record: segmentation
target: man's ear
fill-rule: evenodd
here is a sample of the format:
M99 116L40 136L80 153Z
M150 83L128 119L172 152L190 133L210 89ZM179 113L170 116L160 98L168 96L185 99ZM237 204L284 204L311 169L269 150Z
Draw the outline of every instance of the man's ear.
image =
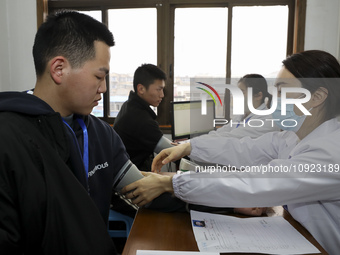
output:
M263 93L261 91L257 93L253 96L253 97L258 100L261 101L262 101L263 97Z
M320 87L311 95L312 107L316 107L320 105L325 101L328 96L328 90L326 88L322 87Z
M138 84L137 87L137 94L139 95L143 95L145 93L146 89L144 85L140 84Z
M65 71L65 69L68 63L66 59L65 58L61 56L58 56L49 61L49 69L51 77L54 81L57 84L61 84L63 75L64 75Z

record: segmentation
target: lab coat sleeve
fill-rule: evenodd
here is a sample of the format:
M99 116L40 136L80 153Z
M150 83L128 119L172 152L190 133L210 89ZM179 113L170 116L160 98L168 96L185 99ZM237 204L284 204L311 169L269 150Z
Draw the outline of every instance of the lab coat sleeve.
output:
M338 155L339 151L338 146L333 137L327 139L321 138L323 143L328 146L320 146L320 139L311 143L295 147L290 156L286 159L273 159L266 163L261 163L257 158L262 157L260 153L265 154L263 158L268 160L269 150L271 149L275 150L275 146L269 145L274 137L268 136L269 141L259 139L263 144L259 143L256 147L244 146L236 146L237 142L228 138L230 149L226 146L227 153L219 154L222 159L221 163L225 165L230 162L238 165L239 167L248 165L248 168L243 168L243 172L234 171L210 174L211 173L190 173L175 175L173 178L173 186L175 195L179 198L189 203L218 207L260 207L281 205L286 204L314 202L324 200L330 201L339 199L340 195L339 184L340 180ZM333 167L334 171L324 171L323 166ZM195 151L197 144L193 146L193 154L198 155ZM240 145L246 141L239 140ZM252 159L257 164L251 164ZM232 150L238 150L238 152L233 153ZM211 154L207 157L203 154L207 158L215 155ZM252 145L253 141L247 141ZM251 147L253 150L253 156L251 153ZM247 160L249 156L251 160Z
M273 206L322 200L337 200L340 196L340 191L338 187L339 181L339 174L331 173L327 176L308 177L308 173L285 173L281 174L275 173L263 173L259 172L238 172L218 174L200 173L192 173L178 174L173 177L173 186L175 196L188 203L205 205L215 207L268 207Z
M191 144L192 150L190 155L190 159L200 162L214 163L224 165L230 165L240 169L241 166L249 165L266 164L278 156L278 147L284 145L280 141L278 132L271 132L256 139L252 139L249 137L245 137L241 139L230 137L214 137L206 135L191 139Z
M227 124L223 126L219 128L218 128L215 130L209 132L208 134L214 136L228 136L228 135L232 129L229 124Z

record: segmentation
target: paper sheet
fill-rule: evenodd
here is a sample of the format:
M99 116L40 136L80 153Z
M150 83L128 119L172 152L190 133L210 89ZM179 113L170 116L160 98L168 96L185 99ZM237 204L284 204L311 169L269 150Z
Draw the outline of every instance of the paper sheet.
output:
M167 251L143 250L137 250L136 255L219 255L219 253L217 252L194 252L176 251Z
M263 217L241 218L236 217L191 211L191 221L196 241L200 251L231 252L281 254L295 254L320 253L320 251L313 245L282 217Z

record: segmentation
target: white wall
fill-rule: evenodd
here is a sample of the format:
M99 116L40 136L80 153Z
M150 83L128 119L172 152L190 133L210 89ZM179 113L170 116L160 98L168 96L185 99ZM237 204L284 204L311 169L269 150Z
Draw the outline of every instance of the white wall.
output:
M340 22L339 18L340 10L340 0L307 0L306 22L305 43L305 50L315 49L324 50L330 53L339 59L340 59L339 38L340 32L339 26Z
M0 42L0 91L19 90L26 90L34 87L35 83L35 75L32 51L33 42L37 27L36 0L0 0L0 33L1 37Z

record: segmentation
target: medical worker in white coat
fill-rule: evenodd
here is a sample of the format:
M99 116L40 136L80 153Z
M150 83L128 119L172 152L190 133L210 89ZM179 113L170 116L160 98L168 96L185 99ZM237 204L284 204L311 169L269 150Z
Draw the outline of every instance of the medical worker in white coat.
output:
M248 74L240 78L237 85L242 92L244 96L244 107L245 111L244 115L235 115L228 123L217 129L209 132L206 136L207 140L211 136L219 136L241 138L248 136L252 138L256 138L266 133L274 131L279 131L279 127L272 122L266 120L272 118L271 114L263 115L257 115L253 113L249 110L248 103L248 96L252 96L252 103L254 108L261 111L268 110L271 104L272 96L268 91L268 85L266 79L262 75L258 74ZM252 88L252 95L248 95L248 88Z
M286 89L297 88L306 88L311 94L310 100L301 105L312 114L305 116L299 108L292 104L287 104L287 115L282 115L279 106L273 114L274 118L281 119L276 123L287 123L284 119L294 119L297 123L296 127L280 126L286 131L268 133L256 139L245 138L241 139L217 137L212 137L209 143L200 141L199 137L192 139L190 143L164 150L154 159L153 170L158 171L162 165L187 155L193 158L225 165L229 164L245 171L233 171L221 174L225 178L203 178L212 176L208 173L197 173L189 172L172 176L149 173L145 174L146 177L125 187L124 192L134 190L126 196L140 206L144 205L163 192L172 192L177 197L187 202L213 206L236 207L267 207L281 205L287 205L291 215L307 229L329 254L339 254L340 248L340 125L336 118L340 113L340 66L337 60L331 55L323 51L314 50L295 54L285 60L276 80L278 95ZM305 93L287 93L287 98L308 98Z

